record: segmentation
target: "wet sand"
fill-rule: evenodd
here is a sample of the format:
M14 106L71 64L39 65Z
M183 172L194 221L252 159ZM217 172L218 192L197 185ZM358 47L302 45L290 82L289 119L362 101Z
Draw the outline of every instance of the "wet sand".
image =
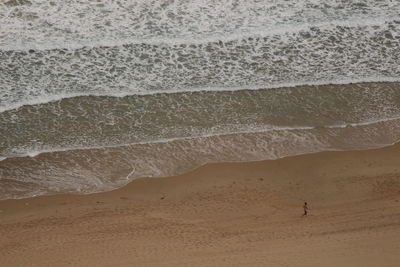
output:
M0 201L0 266L308 266L398 266L400 259L400 151L400 144L380 149L343 152L326 152L292 157L271 161L209 164L179 176L157 179L139 179L120 189L109 192L87 195L67 195L45 196L25 199ZM306 200L311 208L308 216L302 216L302 205Z

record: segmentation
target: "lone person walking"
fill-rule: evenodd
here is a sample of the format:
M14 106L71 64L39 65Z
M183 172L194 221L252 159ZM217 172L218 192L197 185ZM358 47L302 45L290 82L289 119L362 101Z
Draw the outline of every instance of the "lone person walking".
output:
M303 208L304 212L303 216L306 216L309 208L308 207L307 202L304 202Z

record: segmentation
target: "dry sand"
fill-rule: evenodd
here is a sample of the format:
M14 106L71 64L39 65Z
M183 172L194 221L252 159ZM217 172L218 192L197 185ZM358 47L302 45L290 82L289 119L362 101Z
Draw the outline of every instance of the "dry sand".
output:
M17 200L0 201L0 266L308 266L400 266L400 144L375 150L344 152L326 152L261 162L209 164L182 175L160 179L139 179L123 188L110 192L82 196L70 195L51 196ZM311 208L309 216L302 216L302 207L304 200L308 202Z

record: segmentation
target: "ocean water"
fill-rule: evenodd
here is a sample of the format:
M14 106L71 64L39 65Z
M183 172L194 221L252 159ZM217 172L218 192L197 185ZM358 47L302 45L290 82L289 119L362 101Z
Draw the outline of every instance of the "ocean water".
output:
M251 0L201 1L175 0L82 1L5 0L0 2L0 199L20 198L38 195L64 193L88 193L114 189L140 177L162 177L181 173L209 162L262 160L321 151L363 149L386 146L400 140L400 1L382 0L348 1Z

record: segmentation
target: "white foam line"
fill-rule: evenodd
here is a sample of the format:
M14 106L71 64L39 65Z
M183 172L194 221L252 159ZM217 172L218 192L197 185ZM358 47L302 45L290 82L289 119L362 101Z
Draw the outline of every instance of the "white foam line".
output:
M129 181L129 177L134 173L135 169L132 165L131 168L132 166L132 171L127 175L125 179L128 181Z
M340 125L323 126L326 128L343 128L350 127L365 126L373 124L375 124L383 122L395 120L400 119L400 116L396 117L395 117L384 119L369 120L364 122L356 123L351 123Z
M180 90L156 90L148 91L140 90L128 92L112 93L82 93L62 94L45 97L40 97L40 99L27 100L12 104L5 107L0 107L0 113L11 110L17 109L24 106L31 106L45 104L75 97L95 96L122 97L139 95L137 96L166 94L179 94L195 92L229 92L245 90L258 90L269 89L290 88L302 86L311 86L334 85L341 85L363 83L397 82L400 82L400 77L369 77L367 78L349 79L327 80L296 82L277 83L265 85L230 86L212 86L196 87Z
M312 27L318 27L323 29L332 28L337 26L362 27L383 25L388 22L389 22L388 17L370 17L364 17L356 18L344 21L342 20L333 20L320 23L311 23L307 22L302 24L289 24L273 28L260 27L254 30L251 28L243 28L240 32L232 33L225 35L201 35L197 36L191 35L185 35L178 38L166 37L155 37L117 40L113 39L102 39L101 41L93 40L72 44L64 40L63 45L56 44L54 45L50 44L46 45L34 46L30 45L29 47L23 46L18 47L14 44L0 46L0 51L26 51L32 49L40 50L65 49L75 50L86 47L90 48L99 47L110 47L145 43L155 45L178 45L185 44L189 45L194 44L201 44L222 41L226 42L243 39L260 37L291 33L295 33L310 29ZM396 17L391 17L389 21L395 21L400 19L400 16Z
M76 98L74 97L96 96L104 96L119 97L123 97L131 95L142 95L140 92L138 93L78 93L62 94L58 94L45 97L41 96L37 99L26 100L3 107L0 108L0 113L11 110L21 108L19 107L26 106L31 106L44 104L58 101L63 99Z
M264 126L260 126L255 130L238 130L234 132L224 132L208 134L186 137L168 138L156 140L149 142L140 142L116 145L106 146L95 146L81 147L61 148L47 149L49 150L31 151L26 153L22 155L16 155L12 157L1 157L0 161L10 158L35 157L39 155L44 153L61 152L73 151L92 150L100 150L110 148L117 148L129 146L139 145L160 144L164 144L175 141L180 141L191 140L201 138L205 138L221 136L240 134L246 134L263 133L273 131L288 131L309 130L321 128L333 129L337 129L349 127L364 126L397 120L400 120L400 116L397 116L378 120L374 120L356 123L350 123L339 125L313 126L286 127ZM127 178L135 171L133 170L127 177Z

